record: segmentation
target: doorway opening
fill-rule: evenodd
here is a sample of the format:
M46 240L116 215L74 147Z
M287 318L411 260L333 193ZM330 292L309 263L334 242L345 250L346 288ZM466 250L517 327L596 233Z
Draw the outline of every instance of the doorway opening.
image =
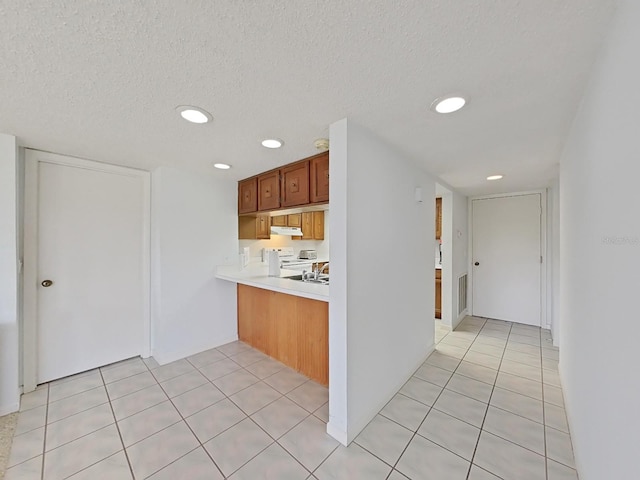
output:
M449 332L452 328L453 313L452 304L453 283L452 274L452 228L453 224L452 217L452 210L453 195L452 191L436 182L435 191L435 225L434 256L435 308L434 316L437 334L440 326Z

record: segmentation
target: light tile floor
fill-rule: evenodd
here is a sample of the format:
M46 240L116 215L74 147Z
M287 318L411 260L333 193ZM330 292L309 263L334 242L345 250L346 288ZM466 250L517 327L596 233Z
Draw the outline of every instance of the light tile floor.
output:
M239 341L160 367L154 360L136 358L40 386L35 392L24 395L6 479L118 479L187 480L231 478L235 480L342 479L389 479L488 480L492 479L577 480L557 369L558 350L552 347L548 330L468 316L454 333L436 325L437 349L347 449L326 434L328 390Z

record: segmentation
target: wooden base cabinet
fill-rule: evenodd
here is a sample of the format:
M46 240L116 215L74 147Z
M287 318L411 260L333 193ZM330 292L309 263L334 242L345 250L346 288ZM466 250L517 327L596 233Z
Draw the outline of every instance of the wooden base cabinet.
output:
M328 303L238 284L238 335L240 340L276 359L323 385L328 385Z

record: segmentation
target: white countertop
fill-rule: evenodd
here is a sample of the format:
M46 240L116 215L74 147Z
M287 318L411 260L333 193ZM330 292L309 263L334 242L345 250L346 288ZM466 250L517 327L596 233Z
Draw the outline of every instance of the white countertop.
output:
M268 277L268 265L260 263L251 263L242 269L238 266L218 266L216 272L216 278L233 282L286 294L327 302L329 301L329 286L320 284L309 283L288 279L283 277L296 275L300 275L301 271L281 269L280 277Z

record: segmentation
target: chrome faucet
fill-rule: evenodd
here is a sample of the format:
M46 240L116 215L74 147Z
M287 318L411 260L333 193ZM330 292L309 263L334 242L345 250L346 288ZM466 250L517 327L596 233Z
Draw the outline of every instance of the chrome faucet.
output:
M329 266L329 262L325 263L322 268L319 269L318 266L318 262L316 262L315 276L315 280L317 280L319 279L319 275Z

